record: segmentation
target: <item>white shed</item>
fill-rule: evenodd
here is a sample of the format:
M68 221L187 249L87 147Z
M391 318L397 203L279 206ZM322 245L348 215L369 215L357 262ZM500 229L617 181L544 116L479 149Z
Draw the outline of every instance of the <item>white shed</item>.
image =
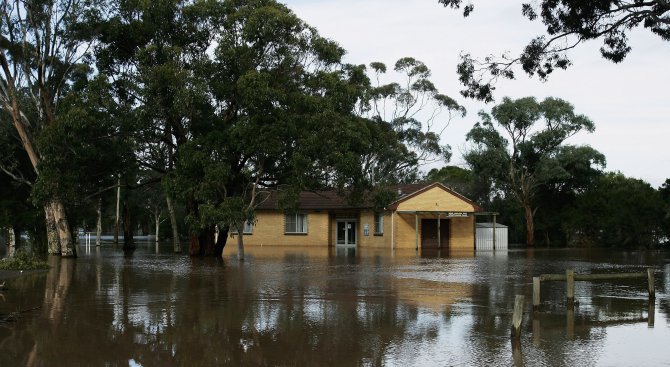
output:
M476 223L476 250L508 250L508 227L500 223L484 222L482 223ZM494 239L494 225L495 227L495 242Z

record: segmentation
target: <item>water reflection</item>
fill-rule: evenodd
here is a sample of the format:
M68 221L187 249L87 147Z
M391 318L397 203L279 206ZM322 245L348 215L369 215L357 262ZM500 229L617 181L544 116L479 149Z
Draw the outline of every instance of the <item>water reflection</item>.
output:
M650 353L646 346L669 337L667 275L657 277L657 303L648 301L644 284L577 283L575 295L580 304L573 309L565 308L565 287L557 283L542 289L546 305L542 312L526 314L521 341L510 342L509 329L515 294L524 294L530 311L532 276L542 273L560 273L573 266L580 272L598 272L604 269L634 271L649 265L666 266L668 254L551 251L439 254L346 248L247 248L245 262L238 262L233 251L227 250L224 259L195 259L170 253L170 245L140 244L131 256L104 244L75 260L51 258L51 271L7 280L11 289L0 302L0 315L17 310L40 309L25 312L18 322L0 326L0 366L26 365L31 366L108 365L112 366L227 365L306 365L310 366L387 365L550 365L554 366L660 364L670 356L664 347Z

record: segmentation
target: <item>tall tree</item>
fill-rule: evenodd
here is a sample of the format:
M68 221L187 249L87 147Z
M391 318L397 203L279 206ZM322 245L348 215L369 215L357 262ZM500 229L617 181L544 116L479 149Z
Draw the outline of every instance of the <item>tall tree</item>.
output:
M40 164L44 157L38 148L35 140L44 128L58 123L58 107L60 99L69 85L69 80L77 65L86 56L88 42L81 39L77 29L78 23L85 17L98 13L95 0L55 0L51 1L15 0L1 0L0 7L1 18L0 23L0 107L9 113L13 125L36 174L40 175ZM76 257L76 249L74 245L62 198L52 196L44 205L50 239L49 251L68 257Z
M253 218L253 210L258 203L260 188L278 189L294 193L306 188L364 186L365 180L360 177L361 157L382 144L371 145L380 130L377 124L354 113L370 83L362 67L342 64L343 49L333 42L322 37L285 7L272 0L183 1L166 0L155 2L120 1L117 11L99 25L101 42L97 52L99 68L114 77L118 101L128 104L137 127L134 133L137 142L136 159L141 167L150 168L161 177L169 199L175 198L186 207L187 219L191 229L191 254L215 254L221 251L229 229L240 228L242 223ZM219 227L218 243L214 243L214 232Z
M557 98L548 98L539 103L532 96L515 100L504 98L502 102L493 108L491 114L480 112L480 120L467 135L467 140L472 143L472 149L466 153L464 158L475 174L491 177L495 187L512 196L523 209L526 226L526 241L528 246L533 246L535 242L534 218L538 209L537 195L540 189L550 183L556 185L569 180L570 175L565 164L574 160L564 159L575 149L564 144L566 139L583 130L589 132L594 131L594 125L586 116L575 114L573 106L567 102ZM589 147L585 161L588 166L597 165L604 166L604 156ZM493 124L494 119L503 134Z
M467 88L461 92L464 96L492 102L495 81L499 78L515 79L515 67L520 66L527 75L536 75L544 81L555 69L565 69L571 65L568 51L589 40L600 40L602 44L600 51L603 57L615 63L621 62L633 48L629 45L628 34L635 28L642 26L665 41L670 41L670 3L666 0L631 1L611 0L588 1L570 0L544 0L535 2L521 3L521 13L531 21L540 20L546 27L546 34L533 38L518 56L487 57L483 60L476 59L466 52L462 55L458 70L462 84ZM467 17L474 9L473 1L453 0L437 0L440 4L457 9L463 6L463 15Z
M364 98L360 104L361 115L370 120L376 136L371 142L379 144L362 161L363 174L375 185L416 180L420 166L442 160L448 162L451 156L451 147L441 144L441 136L455 116L465 117L466 110L452 98L440 93L430 79L432 71L422 62L410 57L404 57L396 61L393 68L395 75L387 76L387 66L380 62L373 62L369 66L372 71L372 83L365 91ZM388 78L394 81L387 83L382 82Z

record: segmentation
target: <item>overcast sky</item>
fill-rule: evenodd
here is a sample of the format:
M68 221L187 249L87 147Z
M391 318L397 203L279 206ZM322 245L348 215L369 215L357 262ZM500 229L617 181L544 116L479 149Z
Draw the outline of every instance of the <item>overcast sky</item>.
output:
M455 98L468 109L468 116L453 120L442 136L443 142L452 146L454 154L451 164L463 165L461 154L466 148L465 135L477 120L477 112L483 109L489 112L493 105L463 99L458 92L461 88L456 71L461 50L478 56L509 51L516 55L532 37L543 34L542 22L530 22L521 15L521 1L501 0L475 0L475 10L470 17L463 19L461 12L442 7L436 0L281 0L301 18L318 29L322 35L336 41L347 50L346 62L364 65L376 60L392 66L399 57L410 56L422 61L432 70L432 80L441 92ZM670 48L670 44L642 29L633 32L630 37L631 53L621 64L614 64L600 57L598 42L588 43L571 52L573 66L566 71L557 71L544 83L528 77L518 69L518 80L498 82L495 96L497 101L506 96L514 98L534 96L540 100L549 96L562 98L573 104L577 113L585 114L594 121L597 130L592 134L582 133L570 139L572 144L588 144L606 155L608 171L620 171L628 176L643 179L658 188L670 175Z

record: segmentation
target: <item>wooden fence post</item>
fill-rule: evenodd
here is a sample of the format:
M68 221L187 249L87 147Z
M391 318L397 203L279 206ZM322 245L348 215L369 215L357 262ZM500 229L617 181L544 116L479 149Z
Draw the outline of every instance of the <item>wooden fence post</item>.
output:
M651 299L655 298L655 281L654 277L655 275L654 273L655 269L653 268L649 268L647 269L648 281L648 288L649 296Z
M566 272L566 295L568 307L574 305L574 269L567 269Z
M540 304L540 277L533 277L533 310L537 310L539 308Z
M521 330L521 326L523 317L524 295L516 295L512 322L511 333L511 338L520 338Z

